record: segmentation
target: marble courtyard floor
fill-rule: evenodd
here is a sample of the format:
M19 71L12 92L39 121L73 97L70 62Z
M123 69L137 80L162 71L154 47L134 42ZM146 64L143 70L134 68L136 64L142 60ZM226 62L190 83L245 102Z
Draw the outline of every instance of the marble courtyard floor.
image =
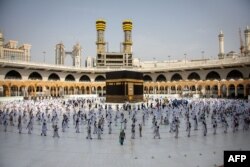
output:
M60 138L52 138L51 124L48 125L49 129L47 137L40 136L41 130L41 125L35 125L31 135L27 134L27 130L23 128L23 133L19 134L16 126L12 127L8 126L7 132L4 132L3 125L0 125L0 166L3 167L66 167L81 167L85 166L90 167L94 166L113 167L132 167L137 166L150 167L154 166L161 167L211 167L218 166L223 164L223 150L250 150L250 131L243 132L242 128L234 134L230 128L228 133L224 134L222 128L218 128L218 133L213 135L210 121L206 122L209 124L208 134L205 138L202 134L201 125L199 125L200 130L196 131L191 130L191 137L188 139L185 129L185 121L182 120L181 125L180 134L178 139L174 138L174 134L169 132L169 125L164 128L164 124L160 127L161 139L153 139L153 130L150 118L143 127L142 139L138 136L138 125L136 125L136 139L131 139L131 120L129 120L126 135L125 143L122 147L119 143L118 139L120 128L113 126L113 130L111 135L107 133L108 128L105 126L104 134L102 136L102 140L98 140L96 135L93 135L93 140L86 140L86 126L81 127L81 133L76 134L71 121L70 126L66 133L59 132Z

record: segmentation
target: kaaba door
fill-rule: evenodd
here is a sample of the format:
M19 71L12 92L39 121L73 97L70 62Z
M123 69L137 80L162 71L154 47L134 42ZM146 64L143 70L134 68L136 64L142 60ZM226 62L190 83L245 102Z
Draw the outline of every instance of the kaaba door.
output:
M132 101L133 100L134 92L133 87L133 83L128 83L128 95L129 101Z

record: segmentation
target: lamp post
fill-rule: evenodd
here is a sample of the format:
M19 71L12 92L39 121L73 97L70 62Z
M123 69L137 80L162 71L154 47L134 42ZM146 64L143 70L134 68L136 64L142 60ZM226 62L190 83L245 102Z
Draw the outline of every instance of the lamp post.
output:
M44 50L43 52L43 61L45 64L45 56L46 52Z
M169 61L169 68L170 66L170 57L172 56L168 55Z
M187 54L185 53L184 52L185 60L185 65L186 63L186 58Z
M204 62L204 51L200 52L202 53L202 59Z

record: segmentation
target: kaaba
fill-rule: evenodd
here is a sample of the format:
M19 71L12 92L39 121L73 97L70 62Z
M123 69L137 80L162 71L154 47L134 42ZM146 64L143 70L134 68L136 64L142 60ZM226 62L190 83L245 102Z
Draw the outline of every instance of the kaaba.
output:
M125 71L122 71L106 72L106 102L115 103L135 102L142 102L143 100L143 74L139 72L129 71L123 70Z

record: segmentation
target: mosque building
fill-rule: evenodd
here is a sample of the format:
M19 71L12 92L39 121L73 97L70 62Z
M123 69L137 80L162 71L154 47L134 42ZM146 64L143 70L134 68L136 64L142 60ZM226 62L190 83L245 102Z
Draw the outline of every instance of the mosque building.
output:
M218 36L219 44L219 50L218 57L214 59L177 60L153 61L142 61L133 57L132 44L132 32L133 24L131 20L123 20L122 25L124 33L124 40L120 52L109 52L105 38L106 21L101 19L96 21L97 38L96 44L97 48L96 58L86 57L86 65L81 64L82 58L82 48L78 42L71 51L66 51L63 43L56 44L55 53L55 65L42 63L30 62L30 53L31 45L24 44L18 48L17 41L10 41L5 43L4 38L2 33L0 33L0 96L4 97L7 96L40 97L45 97L49 96L56 97L61 97L67 95L74 95L97 94L103 97L106 93L106 72L125 70L137 71L143 73L143 94L162 94L171 96L210 97L247 98L250 94L250 30L248 26L244 31L245 43L241 43L240 53L233 52L225 53L224 48L224 33L221 31ZM71 56L73 60L73 67L64 65L67 54Z

